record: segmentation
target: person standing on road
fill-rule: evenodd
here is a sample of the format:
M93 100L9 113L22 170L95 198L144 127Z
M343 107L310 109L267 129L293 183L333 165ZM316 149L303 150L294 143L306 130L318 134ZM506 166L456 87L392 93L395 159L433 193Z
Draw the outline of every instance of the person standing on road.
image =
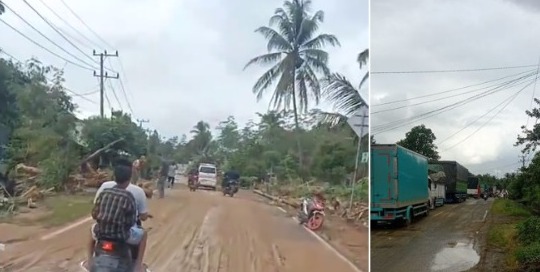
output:
M175 180L176 173L177 167L175 162L171 162L170 166L169 167L167 182L168 183L168 187L171 188L173 187Z
M158 179L157 183L159 198L164 198L165 190L165 184L166 184L169 172L170 162L164 158L161 154L159 154L160 160L160 166Z
M140 158L135 160L132 165L132 175L131 182L132 184L136 184L140 178L144 164L145 160L145 156L140 156Z

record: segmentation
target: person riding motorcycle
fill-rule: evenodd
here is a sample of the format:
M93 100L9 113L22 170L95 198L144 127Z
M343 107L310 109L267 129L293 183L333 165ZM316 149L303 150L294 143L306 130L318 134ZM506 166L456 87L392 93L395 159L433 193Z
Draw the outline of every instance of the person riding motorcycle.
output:
M118 238L118 240L123 240L129 245L135 247L136 256L132 256L135 261L135 271L143 271L143 260L147 242L147 234L141 227L140 222L152 217L148 212L148 208L145 191L140 187L130 183L132 172L132 166L130 161L122 159L118 160L114 169L114 181L108 181L103 183L96 193L92 212L92 216L96 222L91 228L91 235L88 246L88 260L86 263L87 268L92 266L95 243L102 237L113 238ZM134 208L134 217L130 214L120 217L116 215L126 213L123 209L131 203L123 203L123 201L118 201L118 197L126 191L132 194L124 194L132 197ZM130 229L125 229L125 225L131 225Z
M232 181L234 181L238 182L240 178L240 174L236 171L232 169L226 172L225 172L222 183L222 188L225 188L229 186Z

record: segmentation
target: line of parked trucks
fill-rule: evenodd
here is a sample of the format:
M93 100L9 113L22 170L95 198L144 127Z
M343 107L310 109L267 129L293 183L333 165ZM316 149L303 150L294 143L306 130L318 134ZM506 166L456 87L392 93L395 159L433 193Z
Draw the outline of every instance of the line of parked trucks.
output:
M469 196L478 197L488 188L482 188L479 178L470 173L467 169L455 161L433 161L422 155L395 144L386 145L374 144L371 148L371 188L371 222L376 223L384 222L391 223L402 223L408 226L415 217L428 215L430 211L447 203L459 203L465 201Z

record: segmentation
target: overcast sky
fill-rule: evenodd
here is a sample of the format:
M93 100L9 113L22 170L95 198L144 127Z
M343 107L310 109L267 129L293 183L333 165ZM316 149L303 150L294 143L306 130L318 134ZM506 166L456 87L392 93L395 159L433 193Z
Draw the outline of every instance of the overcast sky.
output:
M534 76L520 84L432 117L409 124L402 120L401 127L384 132L382 125L390 122L407 118L444 107L485 91L490 87L518 77L513 75L536 70L540 55L540 1L512 1L508 0L446 1L414 0L407 1L395 0L378 0L371 3L371 72L464 69L529 65L534 66L528 68L470 72L415 74L372 74L371 80L372 130L378 143L395 142L403 138L412 127L423 123L435 133L442 159L458 161L474 173L503 173L516 170L521 149L513 146L521 126L528 122L524 111L530 107L534 84L526 88L497 115L502 106L496 108L461 132L449 137L483 115L534 80ZM463 87L471 85L479 85L421 99L415 99L395 104L379 105L387 102L403 100ZM508 78L482 85L477 84L504 77ZM436 99L440 100L415 106L411 105ZM395 110L379 113L375 112L391 108ZM535 120L529 120L529 128L533 125ZM439 98L454 96L446 99Z
M255 112L265 112L268 108L269 92L267 99L258 103L251 90L256 79L264 72L264 68L254 68L242 71L248 60L266 52L266 41L261 35L254 33L254 29L267 24L274 10L282 4L281 0L254 1L250 0L209 1L189 0L124 0L64 1L96 32L113 48L108 47L95 36L58 0L46 0L47 5L100 47L94 46L80 36L44 6L45 0L27 0L30 4L57 27L83 43L83 46L73 40L87 55L92 55L92 49L113 51L119 50L121 66L117 58L110 58L107 62L117 71L123 66L125 74L121 74L135 118L149 119L148 127L157 129L166 136L179 136L183 133L188 133L197 121L205 120L214 127L229 115L234 115L241 124L255 117ZM325 11L325 23L320 27L321 32L335 34L342 44L341 48L328 48L331 69L344 74L356 84L360 82L361 74L355 61L357 54L368 46L368 1L337 0L333 1L314 0L314 9ZM90 71L76 67L48 53L0 23L1 48L18 59L25 60L33 56L39 58L43 63L65 68L66 86L81 94L97 90L98 82ZM91 61L66 41L34 13L23 1L9 0L3 1L51 39L79 58L95 66ZM53 51L72 60L73 58L61 51L25 24L7 9L1 18L31 38ZM111 81L121 104L121 108L111 90L107 90L107 95L114 109L129 109L117 79ZM99 115L99 104L75 97L81 116ZM99 94L95 93L84 97L95 102L99 102ZM367 90L362 90L362 95L367 96ZM106 113L110 109L106 101Z

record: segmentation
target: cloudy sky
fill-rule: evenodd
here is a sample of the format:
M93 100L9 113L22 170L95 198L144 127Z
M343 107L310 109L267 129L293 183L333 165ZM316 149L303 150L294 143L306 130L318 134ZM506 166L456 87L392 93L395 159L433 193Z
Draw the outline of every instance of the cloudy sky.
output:
M189 132L196 121L205 120L214 127L229 115L234 115L241 124L255 117L255 112L266 112L271 94L258 104L251 91L254 81L264 72L264 68L242 69L249 59L266 52L266 43L263 37L253 32L255 28L266 25L275 8L283 4L282 0L253 1L249 0L210 1L188 0L123 0L65 1L87 25L101 36L106 44L94 35L63 5L61 0L26 0L38 11L84 52L85 56L52 29L22 1L6 0L5 3L52 40L83 61L96 66L89 57L93 50L119 51L120 58L111 58L106 62L112 68L120 71L130 104L135 118L150 119L148 127L157 129L167 137ZM331 69L344 74L356 84L360 81L361 74L355 61L357 54L368 46L368 1L337 0L333 1L314 0L314 9L325 11L325 22L319 31L335 34L342 44L341 48L329 48ZM18 59L25 60L35 56L44 63L65 68L66 86L80 94L91 93L84 98L75 98L81 117L99 114L99 94L92 91L97 90L98 82L90 70L82 69L54 56L30 42L0 22L1 48ZM41 36L7 9L2 19L45 47L75 62L80 63ZM128 106L118 80L109 80L116 91L120 106L111 90L107 89L107 96L113 108L128 110ZM78 34L49 10L47 5L73 27L84 34L92 43ZM111 108L106 101L106 113ZM363 95L367 97L367 90L362 90Z
M535 73L540 55L540 3L536 1L489 0L468 1L390 0L378 0L371 3L371 72L471 69L530 65L525 68L469 72L398 74L372 74L371 80L372 130L378 143L398 142L415 125L424 124L434 131L442 158L448 160L457 160L474 173L488 173L497 174L515 170L519 165L520 148L513 146L521 126L528 122L524 111L530 108L534 87L534 75L512 84L507 88L493 89L530 72ZM402 119L411 118L464 100L490 90L500 90L470 103L422 120ZM384 126L391 122L400 122L399 126ZM429 98L411 99L431 94ZM528 120L529 128L536 120ZM401 101L393 104L380 105L394 101ZM514 100L508 98L519 92ZM520 92L527 84L532 84ZM507 102L507 107L501 110Z

